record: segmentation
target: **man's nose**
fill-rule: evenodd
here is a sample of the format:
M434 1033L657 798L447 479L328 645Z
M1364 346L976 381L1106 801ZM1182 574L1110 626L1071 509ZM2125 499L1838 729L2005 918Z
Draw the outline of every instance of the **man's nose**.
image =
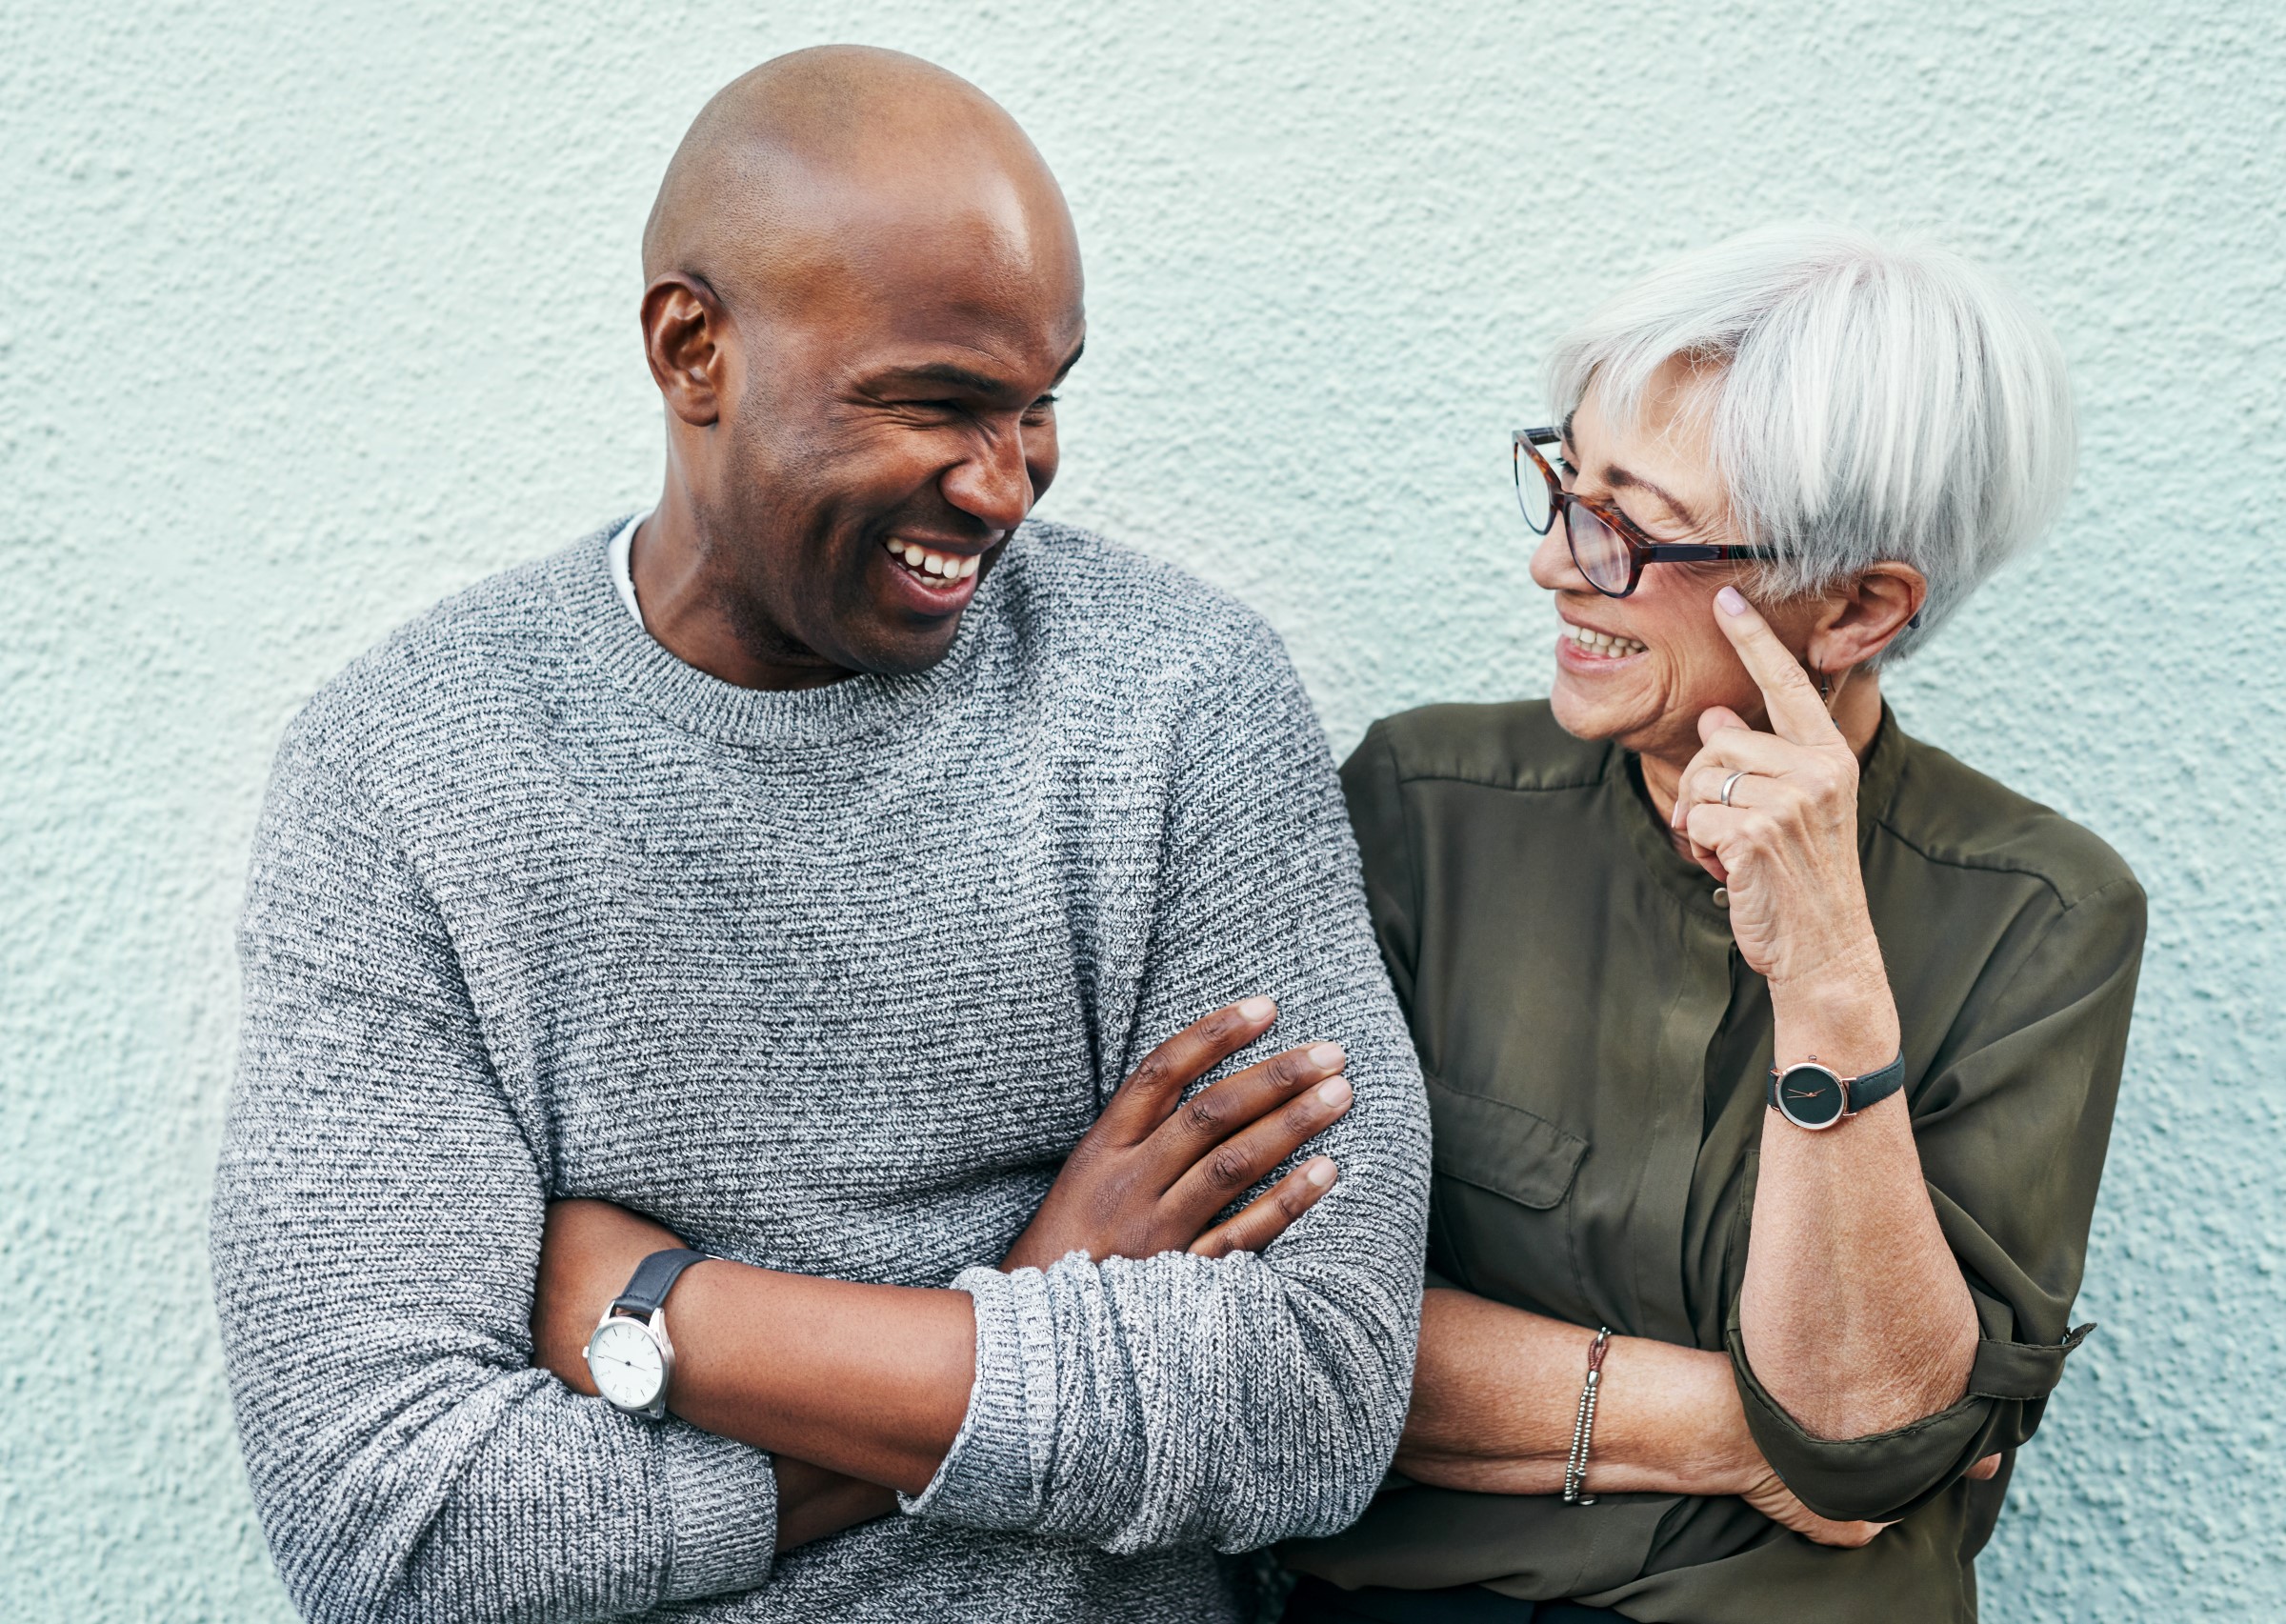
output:
M1593 590L1572 556L1562 519L1558 516L1539 542L1531 559L1530 573L1536 585L1551 591Z
M947 471L940 484L947 501L1002 535L1013 531L1028 513L1035 496L1020 428L993 434L973 454Z

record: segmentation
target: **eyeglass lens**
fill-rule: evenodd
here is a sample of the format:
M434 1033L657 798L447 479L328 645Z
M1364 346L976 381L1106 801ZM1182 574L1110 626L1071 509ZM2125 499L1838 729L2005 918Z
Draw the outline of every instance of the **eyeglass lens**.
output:
M1599 591L1614 596L1625 593L1633 568L1630 550L1623 539L1591 511L1576 501L1564 504L1564 520L1573 558L1584 576Z
M1549 482L1539 463L1519 444L1514 449L1516 493L1524 520L1535 533L1546 534L1554 516L1554 501Z

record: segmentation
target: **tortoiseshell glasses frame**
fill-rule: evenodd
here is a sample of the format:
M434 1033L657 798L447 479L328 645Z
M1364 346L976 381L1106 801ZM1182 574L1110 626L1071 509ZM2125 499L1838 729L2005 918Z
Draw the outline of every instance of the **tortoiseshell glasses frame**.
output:
M1768 560L1775 556L1770 550L1740 544L1660 542L1646 534L1617 509L1570 491L1538 448L1561 445L1564 435L1558 427L1520 429L1513 431L1513 456L1518 506L1526 524L1537 534L1545 535L1560 516L1568 548L1583 577L1602 595L1622 599L1636 590L1645 565L1659 562L1707 562L1728 560ZM1535 473L1529 484L1524 471L1528 460Z

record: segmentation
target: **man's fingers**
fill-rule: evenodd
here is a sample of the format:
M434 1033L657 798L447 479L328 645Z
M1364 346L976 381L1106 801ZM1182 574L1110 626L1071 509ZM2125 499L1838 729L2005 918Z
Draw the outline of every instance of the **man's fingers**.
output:
M1218 1258L1239 1251L1261 1253L1295 1220L1332 1188L1338 1178L1335 1165L1330 1158L1316 1157L1299 1167L1229 1220L1201 1235L1188 1250L1196 1255Z
M2002 1464L2002 1456L1997 1453L1979 1459L1967 1473L1965 1476L1974 1481L1986 1481L1997 1475Z
M1213 1148L1260 1120L1310 1086L1340 1074L1347 1057L1338 1044L1321 1043L1290 1050L1250 1066L1184 1100L1153 1133L1153 1152L1161 1156L1167 1181L1173 1183Z
M1349 1110L1354 1096L1347 1077L1336 1075L1317 1084L1293 1100L1208 1150L1173 1185L1164 1198L1166 1210L1178 1224L1193 1228L1203 1225Z
M1156 1046L1123 1082L1104 1110L1099 1126L1122 1144L1133 1144L1148 1136L1162 1123L1190 1084L1265 1032L1276 1017L1276 1006L1271 998L1256 995L1215 1011Z
M1726 586L1717 593L1714 616L1763 694L1775 733L1801 744L1828 742L1838 731L1807 673L1756 611L1735 587Z

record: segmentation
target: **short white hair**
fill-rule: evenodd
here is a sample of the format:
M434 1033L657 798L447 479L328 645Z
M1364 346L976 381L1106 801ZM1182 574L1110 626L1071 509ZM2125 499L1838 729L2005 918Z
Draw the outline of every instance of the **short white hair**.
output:
M1548 362L1549 403L1566 420L1594 385L1601 409L1618 422L1634 421L1653 377L1672 359L1717 373L1698 408L1709 413L1713 452L1739 539L1778 555L1762 569L1762 589L1782 596L1826 590L1884 560L1910 564L1927 578L1930 592L1918 625L1900 632L1875 663L1910 653L2000 565L2037 538L2059 511L2075 471L2077 430L2061 351L2049 327L1995 277L1951 251L1832 229L1782 228L1752 231L1694 253L1631 287L1561 339Z

